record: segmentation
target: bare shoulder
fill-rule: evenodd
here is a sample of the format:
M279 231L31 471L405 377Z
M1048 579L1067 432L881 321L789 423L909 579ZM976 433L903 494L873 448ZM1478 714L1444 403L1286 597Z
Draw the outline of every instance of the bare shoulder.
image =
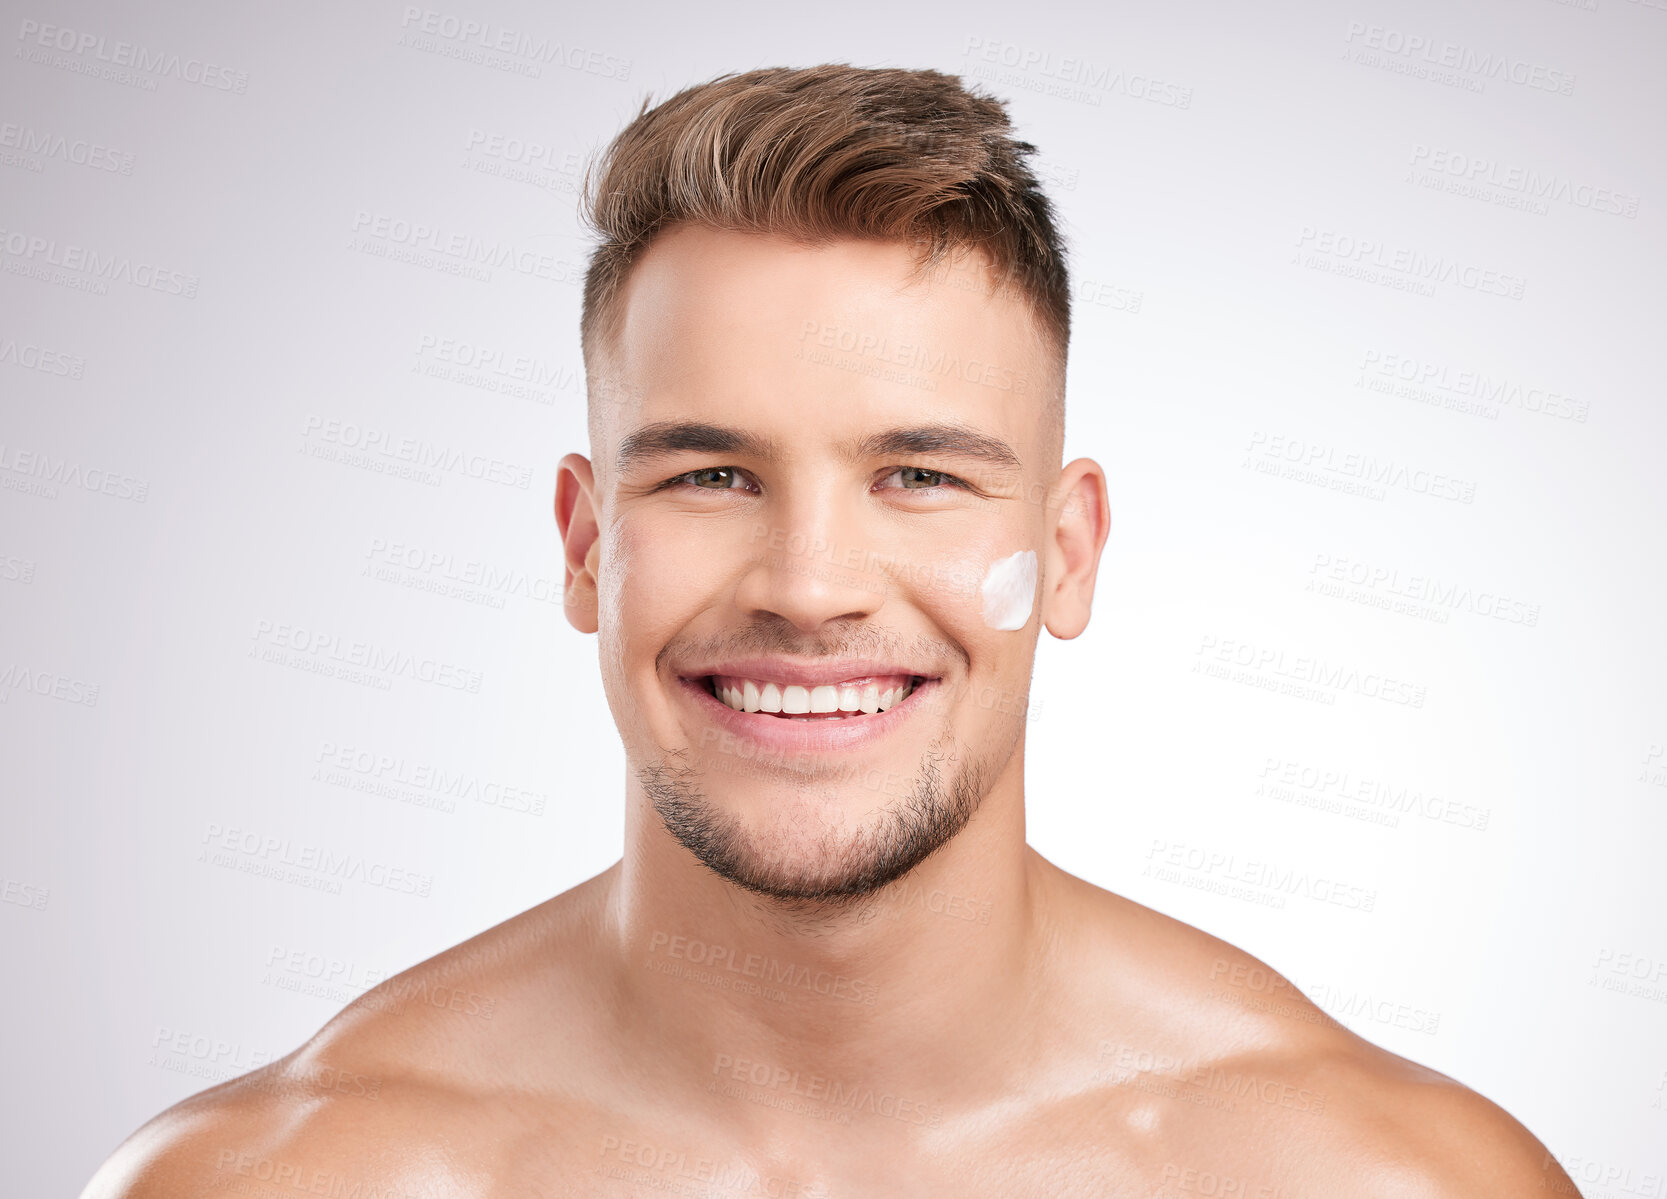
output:
M1325 1101L1315 1120L1286 1122L1306 1161L1302 1177L1311 1185L1328 1184L1335 1192L1346 1179L1358 1185L1369 1180L1365 1193L1408 1199L1450 1199L1519 1196L1532 1191L1577 1195L1556 1159L1526 1127L1496 1103L1450 1077L1343 1031L1298 1037L1271 1057Z
M151 1120L123 1143L88 1184L81 1199L183 1199L294 1188L298 1194L473 1194L467 1180L481 1164L472 1146L507 1151L531 1111L561 1110L560 1095L527 1101L536 1084L523 1065L542 1051L570 1055L583 1052L588 1038L582 1021L548 1018L597 982L563 952L580 955L597 894L595 878L405 971L358 997L296 1051L277 1062L188 1098ZM597 1006L575 1001L575 1015Z
M1442 1074L1372 1046L1364 1059L1339 1069L1339 1082L1354 1081L1356 1098L1338 1108L1339 1128L1329 1139L1333 1152L1339 1154L1355 1141L1369 1143L1384 1160L1379 1169L1407 1195L1435 1199L1520 1196L1531 1191L1578 1195L1572 1182L1545 1146L1511 1114L1478 1092Z
M1118 1006L1100 1016L1102 1026L1119 1030L1098 1040L1098 1077L1114 1100L1109 1110L1147 1120L1160 1181L1184 1196L1208 1176L1237 1180L1245 1194L1369 1194L1390 1199L1452 1199L1544 1193L1579 1194L1543 1143L1504 1109L1459 1081L1372 1044L1339 1024L1274 967L1226 941L1132 901L1084 883L1075 900L1083 932L1121 975Z

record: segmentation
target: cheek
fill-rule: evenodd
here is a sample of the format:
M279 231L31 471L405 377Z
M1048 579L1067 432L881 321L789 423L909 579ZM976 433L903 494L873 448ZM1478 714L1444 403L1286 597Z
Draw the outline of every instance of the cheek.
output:
M699 569L699 563L689 561L685 541L659 531L649 522L625 519L608 526L598 571L600 617L598 652L605 693L617 727L630 749L649 752L655 743L641 731L652 718L644 709L644 699L654 691L649 681L657 654L687 621L686 605L693 589L691 571Z
M956 612L956 624L974 639L995 645L1006 639L990 635L1024 630L1034 612L1038 575L1038 557L1034 550L1011 551L995 542L972 546L962 547L957 555L937 562L934 573L943 586L940 594L949 599Z
M739 534L720 530L688 527L688 522L658 521L638 517L618 520L610 529L599 579L603 631L610 632L611 654L623 670L652 669L653 659L669 641L688 630L689 622L712 603L721 586L732 586L733 562L729 546Z
M1013 729L1022 727L1035 640L1024 633L1034 615L1040 562L1034 550L1013 550L1016 535L1010 539L995 537L976 545L963 545L936 562L938 587L934 598L923 590L916 593L923 610L970 659L969 673L937 697L942 716L960 723L964 734L983 747L1005 744Z
M676 564L664 560L663 547L658 547L652 532L624 520L609 528L598 575L602 656L623 681L634 646L653 631L659 618L657 598L681 593L670 583L677 576Z
M974 658L976 671L1005 669L1011 654L1029 644L1027 637L1013 635L1028 627L1035 608L1039 560L1034 550L1013 550L1014 539L990 537L946 547L914 578L913 597L923 611Z

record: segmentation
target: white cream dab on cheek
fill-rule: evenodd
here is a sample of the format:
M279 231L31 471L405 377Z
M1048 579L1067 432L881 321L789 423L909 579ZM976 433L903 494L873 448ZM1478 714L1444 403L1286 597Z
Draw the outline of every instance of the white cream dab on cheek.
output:
M991 629L1010 631L1021 629L1028 623L1032 609L1037 578L1037 554L1027 549L995 561L990 566L981 587L983 619Z

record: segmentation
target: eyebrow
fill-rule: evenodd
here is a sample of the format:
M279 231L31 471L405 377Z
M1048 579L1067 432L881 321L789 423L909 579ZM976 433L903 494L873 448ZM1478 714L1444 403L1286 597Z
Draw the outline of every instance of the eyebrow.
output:
M841 447L846 460L923 455L949 457L978 462L1000 473L1014 473L1022 470L1022 462L1016 453L1005 441L962 425L945 423L887 429L862 438L855 444Z
M1015 473L1022 470L1022 460L1004 440L958 424L942 423L884 429L839 446L841 457L851 463L862 459L922 455L953 458L981 463L999 473ZM686 452L729 454L765 459L780 457L780 446L772 439L735 427L692 421L657 422L633 431L622 440L616 459L616 468L621 474L654 460Z
M742 429L701 422L684 422L670 421L654 423L633 431L622 440L616 458L616 468L621 474L650 461L686 452L733 454L767 459L776 455L777 447L773 441Z

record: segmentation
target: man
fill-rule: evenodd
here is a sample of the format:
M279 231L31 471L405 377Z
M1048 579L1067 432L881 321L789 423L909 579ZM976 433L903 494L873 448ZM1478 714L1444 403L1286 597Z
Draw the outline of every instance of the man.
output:
M565 548L568 621L598 639L603 688L628 758L626 854L605 873L377 987L287 1059L183 1102L134 1135L87 1188L90 1199L218 1194L400 1196L701 1194L791 1196L1510 1196L1574 1188L1537 1140L1487 1099L1344 1031L1265 966L1230 945L1061 872L1024 844L1023 767L1029 683L1040 628L1068 641L1084 631L1108 525L1105 478L1091 459L1061 463L1069 291L1055 221L999 104L936 72L822 67L727 76L643 111L601 161L588 213L603 238L588 272L582 324L592 456L562 459L554 509Z

